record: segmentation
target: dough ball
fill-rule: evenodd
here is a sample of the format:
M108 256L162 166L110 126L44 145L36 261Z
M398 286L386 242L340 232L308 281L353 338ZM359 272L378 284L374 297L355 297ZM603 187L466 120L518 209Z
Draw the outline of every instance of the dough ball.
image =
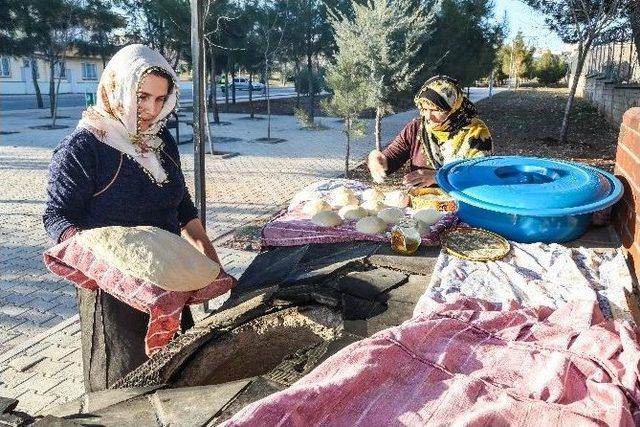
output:
M388 224L396 224L397 222L405 217L404 211L402 209L394 207L390 207L382 209L378 212L377 216Z
M441 213L433 209L420 209L413 214L413 218L420 222L424 223L426 226L430 226L434 224L442 217Z
M342 207L338 213L341 218L354 220L362 218L368 216L368 212L364 209L356 204L354 205L349 205Z
M376 201L381 203L384 202L385 196L383 192L379 190L374 188L371 188L364 191L363 190L362 197L363 201Z
M350 190L341 187L345 191L333 192L330 195L329 202L333 208L338 208L349 205L358 205L359 201L358 197Z
M332 211L322 211L315 214L311 219L311 220L315 225L325 227L334 227L342 224L342 220L340 216L336 213Z
M361 219L357 221L355 227L357 231L362 233L369 234L380 234L386 231L387 225L384 221L376 216L370 216Z
M305 203L302 210L304 214L312 216L320 212L325 211L331 211L332 209L331 205L323 199L314 199L316 200L311 200Z
M423 236L431 232L430 227L423 222L421 221L417 221L417 227L416 227L420 235Z
M370 200L365 202L360 206L364 209L370 214L368 215L377 215L379 211L385 208L386 206L382 203L378 201L372 200Z
M405 191L400 190L396 190L388 193L386 193L384 203L388 206L400 208L404 208L408 206L410 202L409 194Z

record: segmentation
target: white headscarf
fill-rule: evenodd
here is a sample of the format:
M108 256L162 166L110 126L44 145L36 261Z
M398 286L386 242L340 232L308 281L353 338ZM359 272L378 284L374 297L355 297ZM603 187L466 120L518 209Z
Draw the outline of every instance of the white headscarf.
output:
M163 56L145 45L136 44L124 47L113 56L103 71L98 87L96 105L87 109L83 114L78 127L85 128L95 135L97 139L127 155L142 166L158 184L165 182L167 175L160 162L159 151L164 143L158 135L169 115L177 106L178 92L177 75ZM154 69L161 69L173 78L173 88L168 95L163 107L148 129L143 132L139 130L138 101L138 92L145 75Z

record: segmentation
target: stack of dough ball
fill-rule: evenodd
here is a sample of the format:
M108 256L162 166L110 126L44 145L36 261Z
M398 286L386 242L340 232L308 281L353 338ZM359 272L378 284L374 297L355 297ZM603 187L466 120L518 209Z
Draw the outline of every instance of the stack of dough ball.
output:
M366 234L380 234L386 231L387 225L384 221L376 216L370 216L361 219L357 221L355 227L357 231Z
M330 191L329 196L329 203L333 208L337 208L349 205L359 204L358 198L353 191L343 186L334 189Z
M323 199L315 199L313 200L307 201L303 207L302 212L307 215L312 216L320 212L325 211L331 211L332 209L331 205Z
M369 215L373 215L374 216L378 214L378 212L386 207L384 204L376 200L368 200L361 205L361 209L362 208L367 211Z
M419 222L423 222L426 226L430 226L434 224L441 218L442 214L434 209L421 209L413 213L413 218Z
M385 198L385 197L384 193L379 190L374 188L371 188L364 191L363 191L362 195L362 199L364 202L373 201L383 203Z
M356 220L368 216L368 212L364 209L356 204L354 205L347 205L341 208L338 213L341 218L344 219Z
M386 193L384 203L388 206L400 208L404 208L408 206L410 201L409 195L404 191L400 190L396 190L388 193Z
M323 227L334 227L342 224L342 219L336 212L330 211L321 211L312 216L311 220L314 224Z
M379 211L377 215L378 217L388 224L396 224L397 222L405 217L404 211L402 209L394 207L388 207Z

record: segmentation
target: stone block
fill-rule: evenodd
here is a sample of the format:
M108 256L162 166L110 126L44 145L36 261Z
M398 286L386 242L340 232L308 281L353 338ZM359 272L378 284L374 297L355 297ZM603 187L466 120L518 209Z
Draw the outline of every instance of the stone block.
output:
M410 275L406 283L396 288L392 289L388 292L379 296L385 298L385 301L394 301L408 303L415 305L419 299L426 291L430 281L430 277L419 275Z
M205 425L211 420L253 380L247 379L223 384L158 390L151 397L151 401L155 409L158 419L162 425L178 426L183 425Z
M23 373L46 358L41 355L36 356L22 356L13 358L9 361L8 365L15 370Z
M388 309L377 315L367 319L367 333L371 335L385 329L399 325L412 317L413 311L415 304L398 301L390 301L387 302Z
M18 400L13 398L8 398L0 396L0 414L14 410L18 403Z
M433 270L436 260L440 252L440 247L420 247L418 251L414 254L409 256L395 254L388 245L384 245L373 255L368 258L368 262L377 267L384 267L413 274L429 276Z
M400 272L385 268L376 268L375 270L351 272L340 278L338 285L340 291L362 299L373 300L380 294L407 281L407 275Z

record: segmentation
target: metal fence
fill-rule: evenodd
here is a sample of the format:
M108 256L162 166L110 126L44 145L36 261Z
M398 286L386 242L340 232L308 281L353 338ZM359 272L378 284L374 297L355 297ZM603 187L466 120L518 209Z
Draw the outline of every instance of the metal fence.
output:
M613 42L597 45L592 48L587 57L583 74L590 76L598 74L612 81L620 83L640 83L640 64L638 61L638 52L635 46L630 40L626 42Z

